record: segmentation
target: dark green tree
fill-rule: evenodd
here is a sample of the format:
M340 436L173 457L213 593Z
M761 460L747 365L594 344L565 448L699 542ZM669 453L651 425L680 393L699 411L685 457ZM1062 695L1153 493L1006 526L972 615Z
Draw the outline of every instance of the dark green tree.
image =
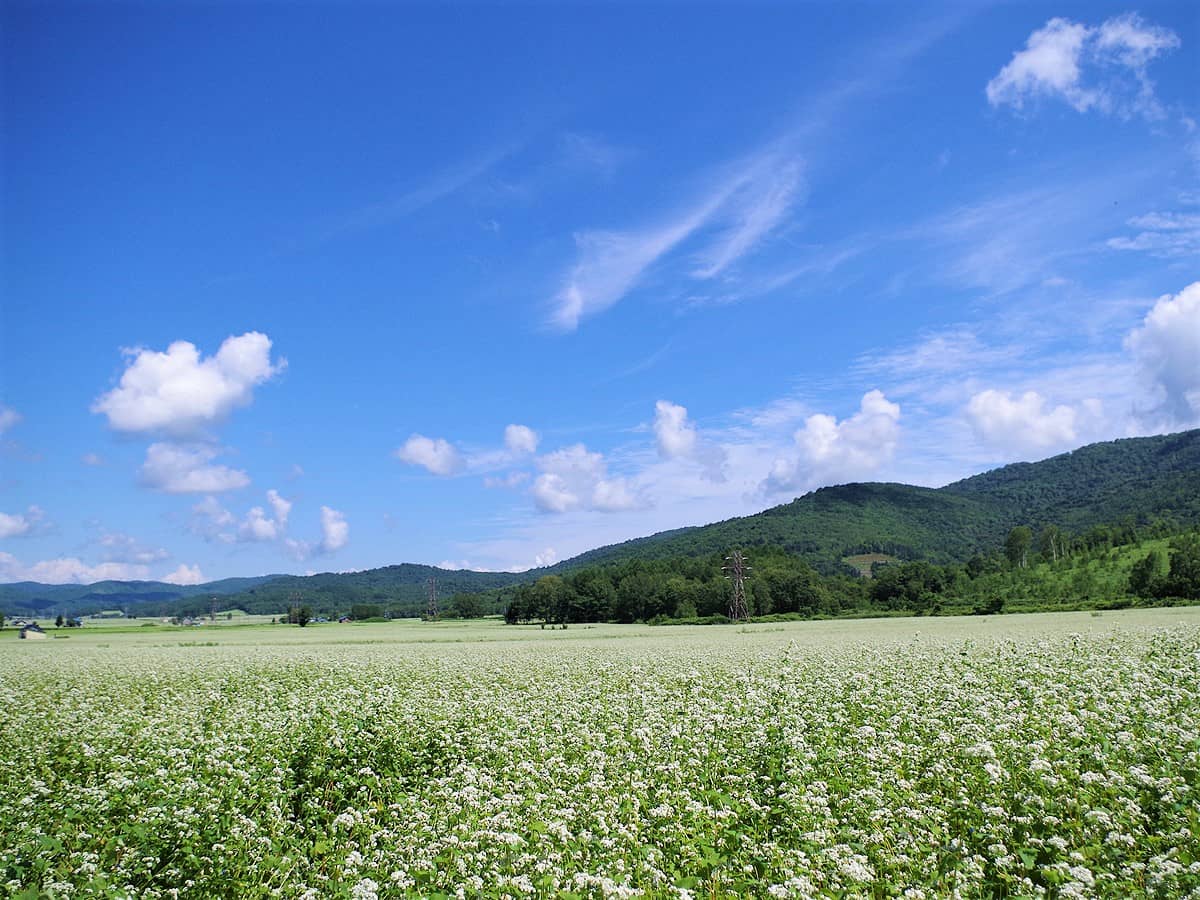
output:
M478 594L460 592L453 595L450 600L449 607L450 613L456 617L466 619L482 617L485 613L484 605L481 598Z
M60 613L57 617L55 623L55 628L61 628L64 623L64 616Z
M1133 565L1130 571L1128 586L1129 592L1138 597L1147 598L1155 596L1163 589L1162 580L1167 570L1166 559L1160 550L1152 550L1148 555Z
M302 605L296 615L296 622L300 627L304 627L312 620L312 609L307 605Z
M1167 590L1170 596L1192 600L1200 598L1200 535L1191 534L1180 537L1172 542L1169 571L1167 577Z
M1032 530L1026 526L1017 526L1010 530L1005 543L1005 553L1011 565L1015 568L1026 568L1028 563L1028 555L1032 540Z

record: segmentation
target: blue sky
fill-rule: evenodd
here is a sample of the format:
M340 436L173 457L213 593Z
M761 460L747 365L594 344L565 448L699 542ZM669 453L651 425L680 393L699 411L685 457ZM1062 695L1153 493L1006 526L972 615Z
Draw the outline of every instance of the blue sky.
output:
M658 530L754 512L825 484L871 479L938 485L1011 461L1039 459L1088 442L1200 426L1200 19L1191 3L1087 3L923 6L904 4L4 4L0 316L0 580L91 581L109 577L202 581L234 575L359 569L406 561L486 569L522 569Z

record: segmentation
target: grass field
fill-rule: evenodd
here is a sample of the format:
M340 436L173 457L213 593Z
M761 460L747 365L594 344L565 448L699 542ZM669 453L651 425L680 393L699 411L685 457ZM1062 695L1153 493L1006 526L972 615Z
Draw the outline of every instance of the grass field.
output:
M853 620L719 627L576 626L556 631L482 623L399 622L356 625L77 629L63 639L28 643L0 633L0 881L6 894L34 896L656 896L1164 896L1200 896L1200 608L970 618Z

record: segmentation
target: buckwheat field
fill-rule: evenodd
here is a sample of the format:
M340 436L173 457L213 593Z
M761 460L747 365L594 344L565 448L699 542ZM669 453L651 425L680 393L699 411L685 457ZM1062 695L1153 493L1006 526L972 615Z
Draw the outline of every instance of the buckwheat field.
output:
M75 633L65 640L0 642L0 894L30 897L840 897L1200 897L1200 609L692 628L599 627L552 631L492 624L381 624Z

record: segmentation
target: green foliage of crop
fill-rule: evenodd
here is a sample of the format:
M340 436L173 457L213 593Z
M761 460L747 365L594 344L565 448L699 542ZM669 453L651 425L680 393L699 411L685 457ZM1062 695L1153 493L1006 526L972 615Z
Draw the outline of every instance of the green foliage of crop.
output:
M341 643L333 629L214 629L221 642L191 647L154 646L155 634L80 635L71 653L9 642L0 655L0 834L0 888L10 896L175 897L468 897L1186 896L1200 885L1200 609L986 619L890 620L662 630L612 626L555 631L487 625L362 625L375 642Z

